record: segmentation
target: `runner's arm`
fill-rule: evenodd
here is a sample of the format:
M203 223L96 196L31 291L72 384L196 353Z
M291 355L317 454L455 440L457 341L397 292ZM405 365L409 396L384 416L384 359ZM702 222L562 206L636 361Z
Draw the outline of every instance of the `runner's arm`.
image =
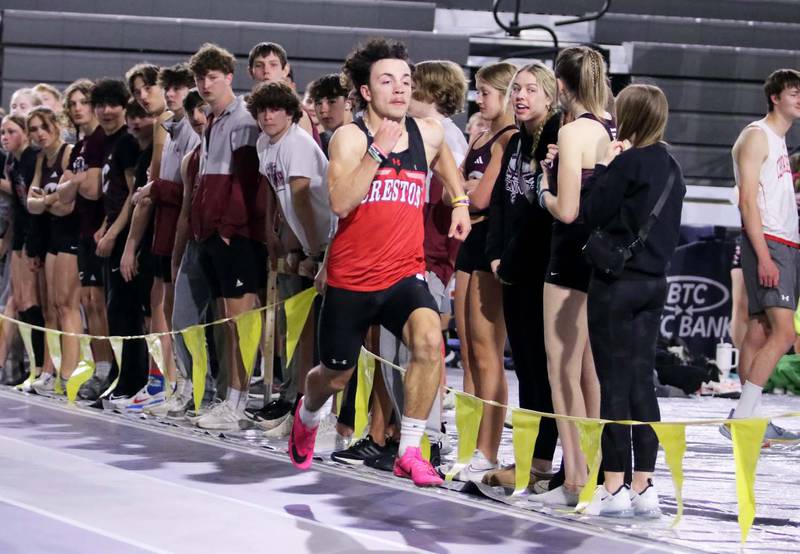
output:
M441 132L438 150L431 166L435 176L440 180L447 195L445 198L457 198L464 197L463 178L455 163L454 159L449 147L443 137L443 132ZM451 225L448 236L463 241L471 229L469 210L466 206L460 205L452 208Z
M328 183L330 194L331 209L340 218L344 218L359 205L369 190L379 165L367 152L367 143L365 135L354 125L345 125L335 132L329 144L329 150L330 162L328 168Z

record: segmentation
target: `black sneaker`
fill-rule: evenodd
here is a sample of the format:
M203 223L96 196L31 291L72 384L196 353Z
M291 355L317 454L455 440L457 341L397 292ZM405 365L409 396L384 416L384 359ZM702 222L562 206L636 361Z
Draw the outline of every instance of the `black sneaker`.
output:
M287 402L282 399L278 399L268 403L258 410L246 409L245 412L246 417L258 422L261 421L278 420L291 413L293 407L292 403Z
M370 435L361 439L346 449L331 453L331 459L337 462L350 465L363 465L367 458L377 457L387 451L387 447L376 444Z
M382 453L376 456L369 457L364 460L364 465L376 469L383 471L392 472L400 443L392 441L387 441L386 447Z

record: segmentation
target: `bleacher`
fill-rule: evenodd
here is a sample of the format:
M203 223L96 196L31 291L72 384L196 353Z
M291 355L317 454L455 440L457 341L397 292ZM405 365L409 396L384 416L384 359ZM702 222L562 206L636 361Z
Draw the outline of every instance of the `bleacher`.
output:
M263 40L279 42L288 49L299 89L320 74L335 71L356 42L374 35L404 39L414 59L449 58L467 67L486 60L487 41L514 50L516 39L505 37L491 17L493 0L439 0L432 2L405 0L230 0L222 3L203 0L1 0L2 102L7 105L11 90L45 80L61 87L76 78L120 75L134 63L144 59L164 65L185 59L204 41L216 42L231 50L240 60L234 86L242 92L251 86L246 70L246 55L252 45ZM616 80L656 84L664 89L671 104L671 119L667 135L693 189L689 196L718 203L730 195L719 187L733 186L730 147L742 126L764 113L765 103L760 83L771 70L780 67L800 67L800 1L794 0L613 0L609 11L599 20L574 27L556 27L563 46L572 42L593 42L609 49ZM561 16L573 16L595 11L603 4L600 0L521 0L523 20L548 23ZM492 27L479 38L463 31L465 20L468 28ZM787 138L791 148L800 145L800 130L794 129ZM512 11L515 0L502 0L502 11Z

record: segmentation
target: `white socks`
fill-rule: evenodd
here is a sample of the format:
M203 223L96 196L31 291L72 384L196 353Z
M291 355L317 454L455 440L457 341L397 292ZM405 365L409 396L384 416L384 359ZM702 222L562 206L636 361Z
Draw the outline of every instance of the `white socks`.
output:
M246 391L240 391L229 387L227 393L227 400L235 414L242 415L247 405L248 395Z
M105 380L108 376L110 372L111 368L111 362L105 361L100 361L96 363L95 371L94 373L97 378L101 380Z
M747 380L742 387L742 393L732 418L739 419L753 417L756 415L760 404L763 387L756 385Z
M305 401L302 401L298 410L298 416L303 424L307 427L311 429L318 427L323 416L324 406L314 412L307 409Z
M402 457L409 446L410 447L420 448L421 439L426 427L426 420L414 419L404 415L401 421L401 436L398 451L398 457Z

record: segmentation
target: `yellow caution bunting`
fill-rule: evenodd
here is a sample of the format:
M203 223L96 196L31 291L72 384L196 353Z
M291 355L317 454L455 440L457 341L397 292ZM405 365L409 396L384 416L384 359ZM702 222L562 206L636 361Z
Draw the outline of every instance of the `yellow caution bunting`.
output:
M515 487L514 494L520 494L526 490L530 481L530 474L535 443L538 436L541 419L539 415L517 409L512 410L513 441L515 464Z
M579 499L578 510L586 506L591 500L597 484L599 470L601 459L601 436L605 423L592 421L576 421L575 423L578 432L580 447L586 459L589 469L589 473L587 481L580 494Z
M56 378L54 386L54 390L55 394L60 395L65 394L61 384L61 368L62 358L60 338L59 335L51 330L46 330L45 337L49 355L54 365Z
M445 478L450 481L459 471L469 463L477 445L478 433L483 411L483 402L477 397L456 391L455 403L456 411L456 424L458 435L457 461Z
M243 314L236 319L236 324L240 352L245 369L247 373L248 382L253 373L257 352L262 331L262 314L258 311L250 311Z
M672 524L673 528L677 526L682 517L684 508L683 501L682 490L684 478L683 471L683 460L686 449L685 425L677 424L653 423L651 425L657 436L664 450L666 462L670 470L674 485L677 508L677 512Z
M734 419L730 421L736 477L736 485L739 509L738 520L741 532L741 541L745 542L755 517L755 485L756 467L760 454L767 423L767 419L752 419L738 420Z
M367 426L369 410L369 402L373 386L374 379L375 363L374 359L366 355L365 350L363 349L359 356L357 367L358 371L355 404L355 410L354 437L359 438L362 436Z
M74 404L76 398L79 390L82 385L91 378L94 372L95 366L91 349L91 337L83 335L80 339L80 360L75 370L71 375L66 384L68 404Z
M286 317L286 366L288 366L292 359L301 335L310 314L314 299L317 294L316 289L312 287L293 296L285 301L284 306Z
M192 358L192 372L193 390L195 411L199 411L205 391L205 381L208 362L204 328L200 326L194 326L182 331L186 346L189 351Z

